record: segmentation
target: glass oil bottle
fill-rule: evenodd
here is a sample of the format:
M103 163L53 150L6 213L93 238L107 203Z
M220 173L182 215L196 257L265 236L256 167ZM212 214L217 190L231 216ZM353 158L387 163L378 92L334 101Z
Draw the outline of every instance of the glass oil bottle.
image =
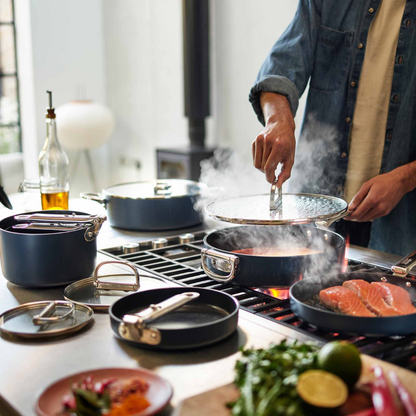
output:
M46 114L46 124L47 130L46 139L42 150L39 155L39 163L40 185L41 201L43 210L68 210L69 188L69 161L67 156L61 147L57 136L56 117L55 110L52 106L52 92L48 91L49 97L49 107Z

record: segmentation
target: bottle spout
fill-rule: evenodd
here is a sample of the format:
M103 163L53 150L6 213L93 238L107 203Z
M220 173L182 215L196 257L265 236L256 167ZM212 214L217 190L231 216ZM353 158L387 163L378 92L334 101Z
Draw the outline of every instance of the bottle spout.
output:
M55 110L52 106L52 93L51 91L47 91L47 93L49 97L49 106L47 109L46 118L48 118L52 119L56 118Z

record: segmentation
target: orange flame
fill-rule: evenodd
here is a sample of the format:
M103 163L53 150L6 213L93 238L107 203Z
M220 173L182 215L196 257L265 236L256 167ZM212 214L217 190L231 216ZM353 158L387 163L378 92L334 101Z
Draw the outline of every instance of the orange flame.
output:
M349 243L350 239L348 234L346 237L345 249L345 253L342 265L342 272L346 272L348 267L348 263L349 245L350 245Z

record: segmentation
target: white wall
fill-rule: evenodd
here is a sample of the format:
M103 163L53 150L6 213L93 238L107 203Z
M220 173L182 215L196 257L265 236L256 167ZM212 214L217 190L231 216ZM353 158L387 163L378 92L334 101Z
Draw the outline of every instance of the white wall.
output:
M46 90L53 91L53 104L55 108L71 100L82 98L94 100L106 104L106 90L103 33L102 0L38 0L34 1L20 0L16 8L18 60L20 74L23 146L25 154L25 176L29 177L38 176L37 158L45 139L46 128L45 123L45 109L48 105ZM92 151L100 187L107 186L108 158L108 150L104 146ZM84 160L75 177L75 181L71 181L70 197L77 197L81 190L92 191ZM71 163L76 155L67 151Z
M22 111L26 176L37 175L37 156L44 140L45 130L44 113L47 102L46 89L53 90L55 107L73 99L90 98L108 105L115 112L116 128L112 140L105 146L92 152L100 189L118 182L152 179L156 177L156 148L188 145L187 120L184 116L182 22L182 0L176 0L40 0L20 0L16 11L18 23L23 20L27 33L18 25L18 48L20 39L19 65L22 70ZM261 127L248 101L248 94L260 66L271 47L293 17L298 2L292 0L211 0L211 115L207 123L207 144L237 149L250 164L251 143ZM77 196L80 190L92 190L83 159L75 181L71 186L71 196ZM303 112L303 102L296 117L299 125ZM70 161L75 156L69 152Z
M111 179L112 183L134 180L156 178L156 158L155 151L157 147L179 146L188 144L187 122L184 116L183 91L182 0L125 0L116 3L112 0L104 0L104 19L106 54L108 103L116 111L117 127L111 146ZM259 68L273 44L289 23L295 12L298 2L290 0L211 0L211 116L207 122L208 131L207 144L233 148L244 153L248 164L252 141L261 128L248 100L248 94ZM298 114L299 125L303 112L303 101ZM140 171L133 166L137 161L141 164Z

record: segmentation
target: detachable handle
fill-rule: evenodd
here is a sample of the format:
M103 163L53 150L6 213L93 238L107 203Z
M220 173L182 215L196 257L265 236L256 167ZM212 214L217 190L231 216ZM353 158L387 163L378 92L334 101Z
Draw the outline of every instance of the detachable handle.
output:
M282 188L277 188L277 181L276 179L271 186L270 197L270 211L274 210L281 209L283 200L282 197ZM276 189L277 189L278 193L276 198Z
M119 334L123 339L152 345L156 345L160 344L162 337L160 331L156 328L150 328L146 327L146 324L157 319L180 307L194 299L200 296L200 294L196 292L184 292L159 303L150 305L148 308L134 315L125 315L122 322L119 327Z
M11 227L12 229L23 230L39 230L60 231L72 231L84 228L87 226L85 224L73 223L44 223L38 222L40 223L23 223L15 225Z
M154 195L169 195L172 193L171 186L170 184L161 182L157 182L157 183L154 188Z
M119 261L113 260L115 261L104 261L97 265L94 271L93 278L93 284L97 289L102 290L112 290L131 291L135 291L139 290L140 286L140 277L137 268L128 262ZM113 264L124 265L130 267L133 271L136 281L135 283L109 282L104 282L99 280L98 272L100 268L107 264ZM124 276L132 276L129 274L115 274L111 275L101 276L99 277Z
M97 193L80 193L80 197L83 199L94 201L99 203L103 205L104 206L106 206L106 201L104 197L101 194Z
M39 314L34 316L32 320L35 325L40 325L58 323L64 321L69 318L74 316L75 311L75 307L74 303L67 301L51 301ZM58 316L59 315L53 315L56 311L58 306L63 308L67 308L70 310L66 314Z
M234 279L237 267L240 260L238 256L231 255L227 255L217 251L209 249L202 249L201 254L202 266L204 271L208 276L214 280L221 282L228 282ZM211 259L211 264L217 269L229 273L226 276L217 274L208 268L207 259Z
M410 254L402 259L390 268L393 272L393 274L397 276L406 277L410 272L416 265L416 251L415 251Z
M187 292L175 295L168 299L157 304L152 304L146 309L134 315L139 317L147 323L151 322L182 306L192 300L197 298L201 295L196 292Z

